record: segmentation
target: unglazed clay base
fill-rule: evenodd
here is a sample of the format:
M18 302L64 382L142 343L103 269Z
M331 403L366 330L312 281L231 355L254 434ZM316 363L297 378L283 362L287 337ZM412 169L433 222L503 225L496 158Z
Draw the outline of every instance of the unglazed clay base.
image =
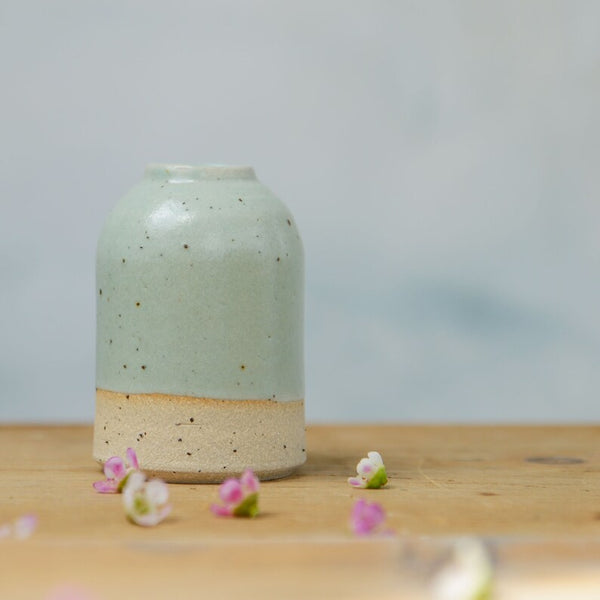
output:
M103 464L111 456L124 456L128 446L135 449L143 471L150 476L159 477L170 482L218 483L229 477L242 473L245 468L251 468L261 480L279 478L289 475L306 460L303 400L285 402L262 400L223 400L159 394L128 394L98 389L96 395L96 416L94 430L94 458Z

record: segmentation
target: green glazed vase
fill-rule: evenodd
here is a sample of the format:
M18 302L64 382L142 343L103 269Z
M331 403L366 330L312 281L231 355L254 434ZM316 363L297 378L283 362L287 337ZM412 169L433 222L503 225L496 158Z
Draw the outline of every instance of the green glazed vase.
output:
M101 463L114 455L123 456L129 446L136 450L143 471L169 481L217 482L250 468L263 480L287 476L305 461L303 334L303 247L292 214L256 177L252 168L243 166L191 166L158 164L147 166L143 180L120 200L108 217L99 239L97 253L97 357L94 456Z

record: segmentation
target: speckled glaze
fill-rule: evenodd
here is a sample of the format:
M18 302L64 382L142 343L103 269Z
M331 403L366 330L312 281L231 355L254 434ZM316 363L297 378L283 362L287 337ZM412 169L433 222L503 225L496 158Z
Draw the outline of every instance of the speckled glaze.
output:
M286 475L305 461L303 357L303 251L299 234L288 208L257 180L251 167L149 165L142 180L112 209L100 236L97 255L97 384L94 455L101 462L131 446L138 451L142 468L173 481L219 481L250 466L265 479Z

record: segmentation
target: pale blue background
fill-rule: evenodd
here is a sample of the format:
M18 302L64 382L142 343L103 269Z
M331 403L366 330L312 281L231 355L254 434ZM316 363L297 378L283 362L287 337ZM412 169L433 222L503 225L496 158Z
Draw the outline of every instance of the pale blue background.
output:
M310 421L598 421L600 415L600 2L538 0L483 2L265 2L2 1L0 11L0 420L90 421L93 417L94 361L94 246L103 219L116 200L140 178L146 162L222 162L254 165L258 175L292 210L303 234L307 257L307 415Z

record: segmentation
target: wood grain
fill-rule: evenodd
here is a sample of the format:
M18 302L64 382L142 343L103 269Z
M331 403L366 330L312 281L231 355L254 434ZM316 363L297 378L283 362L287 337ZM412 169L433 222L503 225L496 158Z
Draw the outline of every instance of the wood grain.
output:
M174 514L157 528L145 529L131 525L124 519L120 496L99 495L90 485L102 475L92 457L92 428L87 426L0 426L0 524L29 511L40 517L39 530L27 541L0 540L0 598L51 599L53 591L68 585L83 590L80 600L102 600L112 598L227 598L243 593L246 598L427 598L427 579L455 537L469 534L483 537L497 560L497 597L541 597L600 598L600 427L446 426L311 426L307 432L308 460L295 477L261 484L261 515L253 520L215 518L207 508L217 497L216 485L170 485ZM361 496L383 504L395 537L359 541L348 532L347 521L353 501ZM390 485L384 490L353 490L345 480L355 472L356 461L371 449L382 453L390 476Z

